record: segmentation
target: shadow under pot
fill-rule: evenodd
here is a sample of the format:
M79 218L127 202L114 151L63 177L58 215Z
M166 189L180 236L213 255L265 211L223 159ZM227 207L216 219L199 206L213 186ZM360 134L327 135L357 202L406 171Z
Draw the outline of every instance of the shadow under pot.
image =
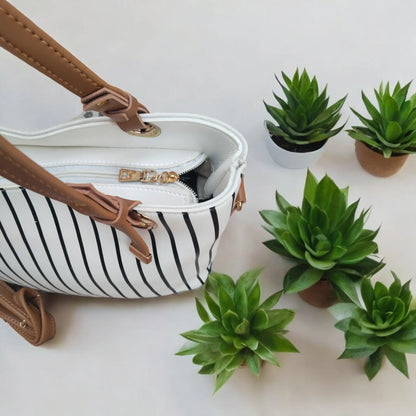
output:
M356 156L362 168L371 174L378 177L388 177L393 175L399 171L405 163L409 155L405 154L392 155L390 158L385 158L383 154L371 148L362 142L356 141L355 144L355 148Z
M293 169L299 169L306 168L314 163L318 159L322 152L326 141L322 141L304 145L297 145L287 142L281 137L271 135L267 128L266 129L267 133L266 142L271 157L276 163L283 167Z
M333 305L338 302L337 296L330 282L326 279L322 279L317 282L310 287L298 293L302 300L311 305L320 308L327 308Z

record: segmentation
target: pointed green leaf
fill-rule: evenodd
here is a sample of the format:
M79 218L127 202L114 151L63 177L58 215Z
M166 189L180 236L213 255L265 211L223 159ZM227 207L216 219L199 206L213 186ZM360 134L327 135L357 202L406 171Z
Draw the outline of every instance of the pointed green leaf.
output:
M203 322L208 322L211 320L209 315L205 308L199 300L198 298L195 298L197 312L199 316Z
M253 330L260 331L264 330L268 327L269 321L267 313L262 309L258 309L254 315L252 319L251 325Z
M207 290L206 290L204 294L205 300L210 311L215 318L219 320L221 319L221 314L220 309L218 305L210 295Z
M286 274L284 278L284 291L287 293L295 293L305 289L311 286L322 278L324 271L315 269L304 265L299 265L290 269Z
M269 322L268 323L268 331L276 331L283 330L293 319L295 315L295 311L288 309L274 309L267 312Z
M215 391L213 392L217 392L229 379L231 377L235 370L224 370L217 374L216 378L215 387Z
M275 293L270 296L261 304L259 308L264 310L267 311L277 304L283 292L283 290L280 291Z
M408 378L409 378L407 362L406 357L404 353L398 352L392 349L387 346L386 345L383 349L383 350L387 358L391 363L391 364Z
M249 354L246 359L246 363L251 372L257 376L259 375L261 365L261 361L259 357L255 354Z
M367 376L369 380L372 380L376 374L377 374L381 367L383 354L381 349L378 349L378 350L371 354L367 360L365 366L365 371Z
M235 328L235 333L241 335L246 335L249 333L250 327L250 323L247 319L243 319Z
M271 351L261 343L259 343L258 347L255 352L262 360L267 361L277 366L280 366L279 363L276 358L272 351Z

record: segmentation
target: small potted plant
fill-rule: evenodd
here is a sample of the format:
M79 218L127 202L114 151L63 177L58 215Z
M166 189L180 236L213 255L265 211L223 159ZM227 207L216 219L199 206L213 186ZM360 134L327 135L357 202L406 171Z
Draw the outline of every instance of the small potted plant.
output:
M280 108L265 103L266 109L276 123L267 120L265 124L268 132L267 142L273 159L282 166L290 168L304 168L310 165L319 155L327 140L340 132L346 124L334 129L341 116L340 111L345 101L346 96L328 107L327 86L320 92L316 77L310 78L305 68L300 75L297 69L291 79L282 71L282 75L285 86L276 76L277 80L283 91L285 98L273 94Z
M370 101L362 91L362 99L370 117L366 118L355 110L351 109L361 122L363 126L353 126L347 133L356 141L355 148L357 159L363 168L375 176L386 177L393 175L403 166L409 154L416 152L416 94L407 99L410 82L403 87L398 82L391 93L388 82L384 88L382 83L378 91L374 90L377 102L378 110Z
M345 333L345 349L339 358L366 358L365 373L370 380L377 374L381 367L384 355L388 361L408 378L408 371L406 353L416 353L416 309L411 307L412 295L409 289L409 282L402 285L396 274L392 272L394 280L390 287L386 287L383 283L377 281L373 287L369 279L363 279L361 286L361 294L364 305L348 303L339 303L329 309L338 321L335 326Z
M363 276L374 273L384 265L369 256L378 252L378 247L374 239L378 232L363 228L368 210L363 211L356 217L356 213L359 201L348 205L348 188L341 189L326 175L319 183L312 173L308 170L305 182L302 205L298 207L293 206L276 191L276 202L279 210L264 210L259 212L266 223L264 227L274 238L264 243L270 250L292 259L297 263L285 275L283 284L286 293L300 292L302 298L313 305L320 307L328 307L339 299L357 301L356 284Z
M212 374L216 375L215 392L225 383L240 366L246 365L255 375L259 375L261 365L265 360L275 365L279 365L274 352L298 352L292 343L283 335L287 332L285 328L292 320L295 314L291 309L272 309L279 300L282 292L276 292L260 304L260 287L258 279L261 270L252 270L245 273L235 282L228 275L211 272L207 280L204 293L208 311L197 298L196 307L199 316L204 323L199 329L180 334L189 341L176 355L194 355L193 362L198 365L202 365L199 374Z

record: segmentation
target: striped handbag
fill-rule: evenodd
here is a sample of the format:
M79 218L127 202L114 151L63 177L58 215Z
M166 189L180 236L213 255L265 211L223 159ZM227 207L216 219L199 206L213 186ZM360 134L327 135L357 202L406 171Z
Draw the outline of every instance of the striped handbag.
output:
M29 341L38 346L53 335L53 320L44 308L36 290L83 296L129 298L142 298L168 295L201 287L210 272L220 239L232 212L240 209L245 200L242 177L246 162L247 147L244 138L235 130L224 123L205 117L186 114L152 114L131 95L106 83L5 0L0 0L0 45L80 97L84 107L82 116L65 124L35 133L24 133L0 127L0 280L0 316ZM16 292L5 283L26 287Z

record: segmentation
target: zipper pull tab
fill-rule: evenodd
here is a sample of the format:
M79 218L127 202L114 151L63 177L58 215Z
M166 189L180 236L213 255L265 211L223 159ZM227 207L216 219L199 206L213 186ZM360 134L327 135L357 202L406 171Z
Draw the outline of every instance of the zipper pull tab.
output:
M169 172L165 171L161 173L156 172L158 171L143 169L145 170L140 170L120 169L119 174L119 182L134 182L136 181L146 183L161 183L165 184L168 183L173 183L179 180L179 175L175 172Z

